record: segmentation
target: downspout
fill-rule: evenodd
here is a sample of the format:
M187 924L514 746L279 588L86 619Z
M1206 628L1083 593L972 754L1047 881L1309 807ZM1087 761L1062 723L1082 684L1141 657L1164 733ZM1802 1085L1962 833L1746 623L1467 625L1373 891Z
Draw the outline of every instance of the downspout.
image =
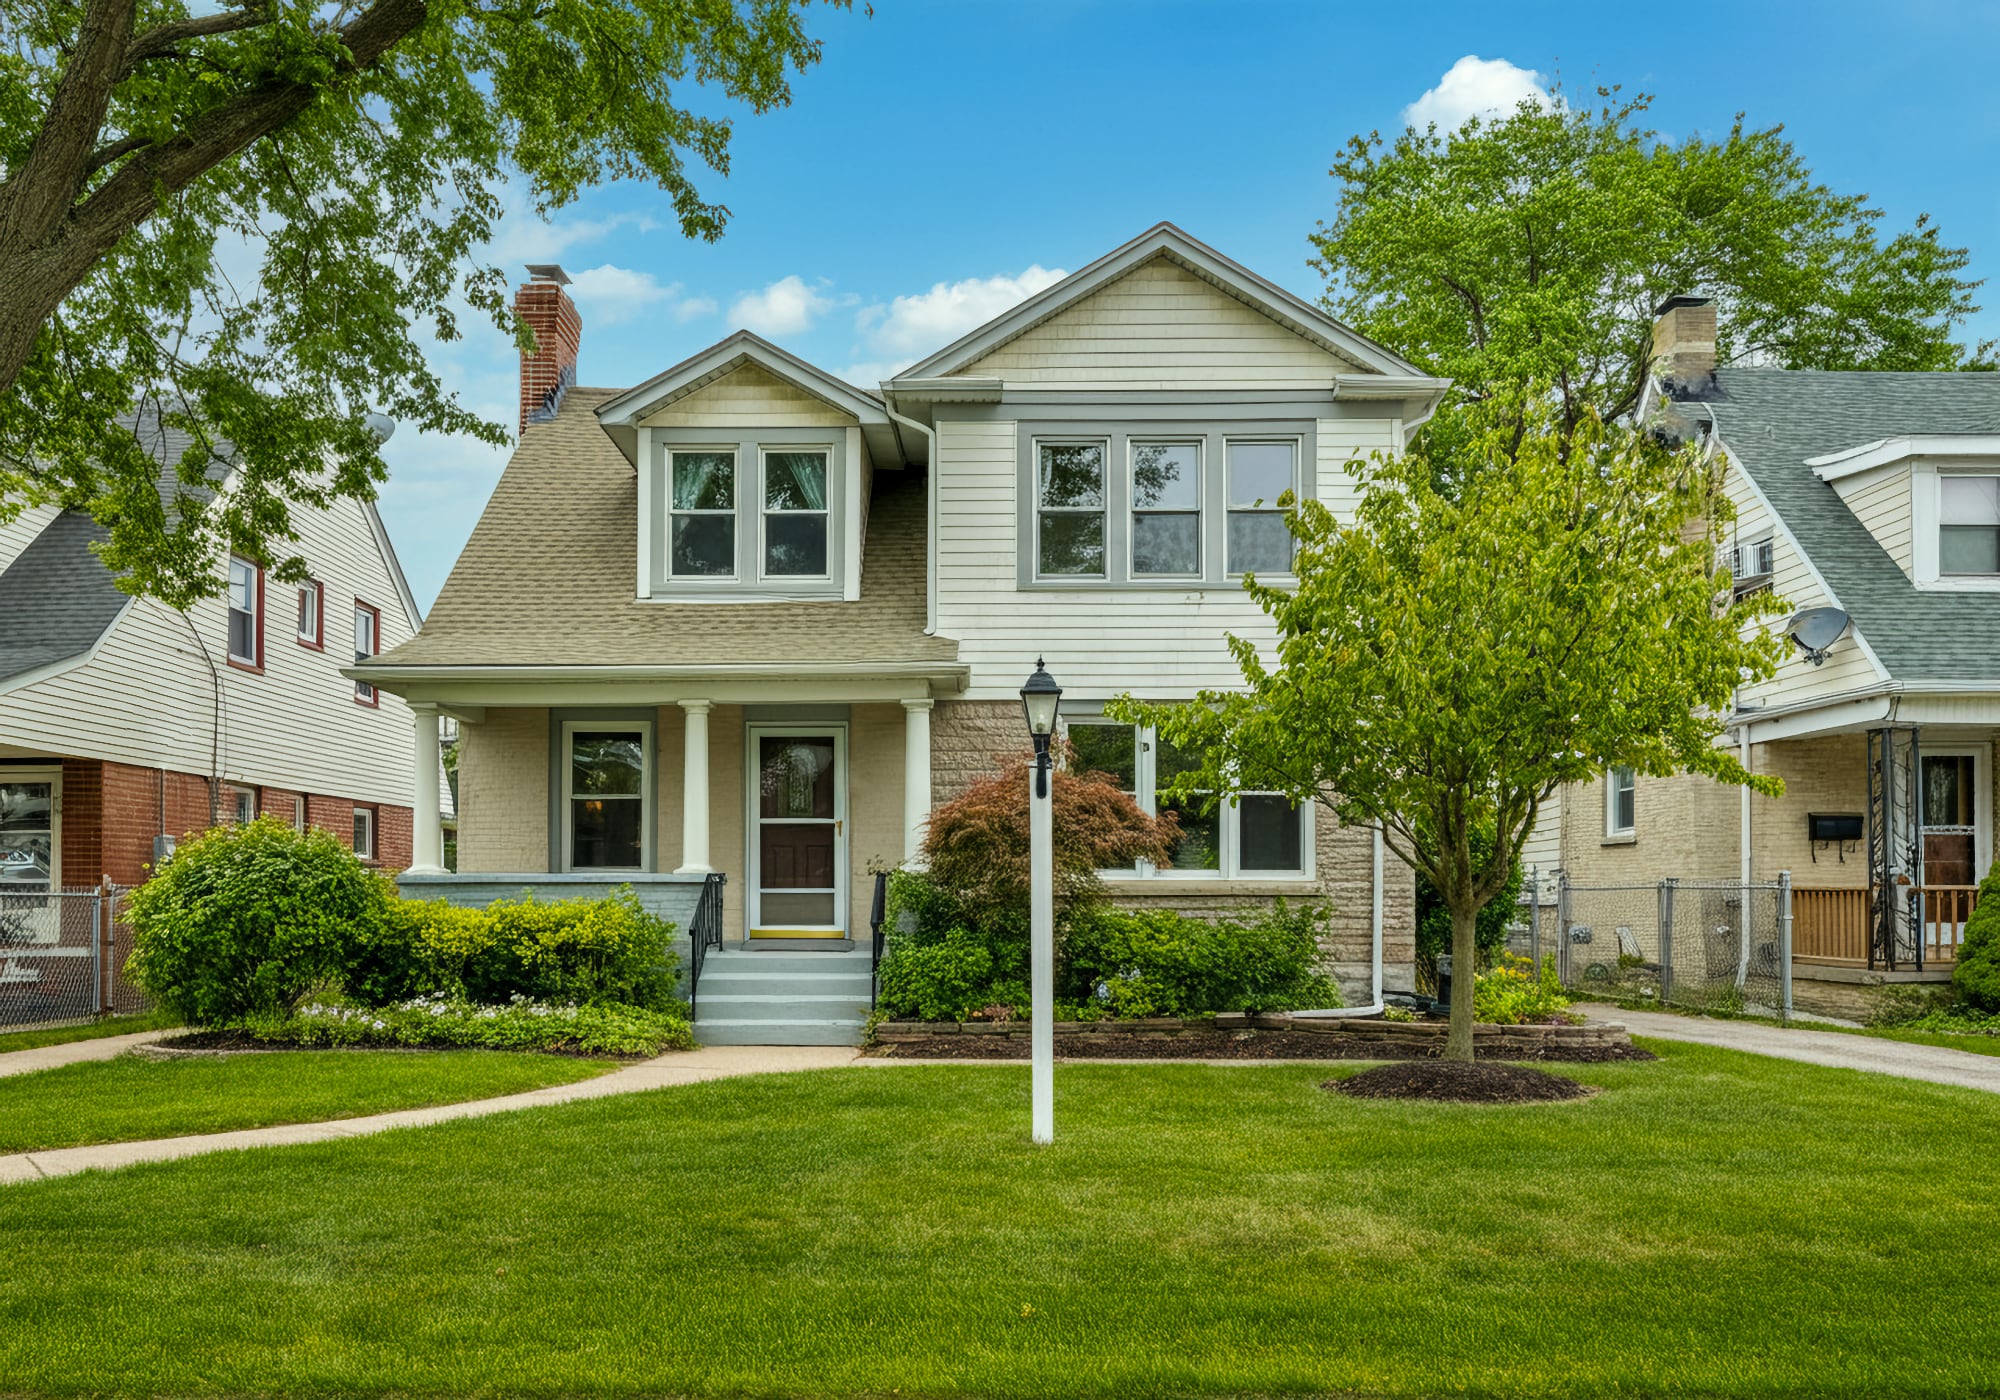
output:
M938 482L940 462L937 435L934 429L903 415L896 410L885 386L883 397L885 411L893 423L908 427L924 435L927 441L926 621L923 635L932 636L937 632L938 593Z
M1292 1012L1293 1017L1310 1018L1333 1018L1378 1015L1384 1010L1383 987L1383 943L1384 903L1383 886L1385 845L1381 828L1375 825L1372 829L1371 1001L1362 1007L1301 1010Z

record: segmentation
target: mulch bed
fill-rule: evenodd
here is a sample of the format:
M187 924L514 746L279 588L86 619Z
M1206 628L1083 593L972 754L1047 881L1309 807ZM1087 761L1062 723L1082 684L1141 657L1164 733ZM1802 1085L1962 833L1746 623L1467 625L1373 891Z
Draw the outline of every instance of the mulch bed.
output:
M1240 1030L1188 1028L1154 1035L1062 1034L1055 1041L1055 1057L1063 1061L1118 1059L1169 1060L1280 1060L1395 1059L1421 1063L1434 1050L1415 1055L1404 1047L1351 1037L1299 1031L1247 1029ZM1027 1060L1031 1051L1028 1036L942 1033L877 1045L866 1052L871 1057L986 1060ZM1553 1043L1533 1046L1508 1045L1478 1052L1480 1060L1585 1063L1655 1060L1654 1054L1628 1044L1570 1045Z
M534 1054L601 1060L643 1061L652 1057L557 1049L492 1050L482 1047L442 1045L416 1046L384 1046L354 1045L330 1047L266 1042L240 1031L213 1030L189 1032L136 1047L134 1053L147 1058L171 1059L251 1054L310 1052L314 1053L363 1052L374 1054L467 1052L474 1053Z
M1589 1097L1596 1089L1541 1070L1506 1063L1470 1063L1429 1060L1387 1065L1343 1079L1326 1081L1321 1087L1354 1098L1422 1100L1465 1103L1514 1104L1569 1101Z

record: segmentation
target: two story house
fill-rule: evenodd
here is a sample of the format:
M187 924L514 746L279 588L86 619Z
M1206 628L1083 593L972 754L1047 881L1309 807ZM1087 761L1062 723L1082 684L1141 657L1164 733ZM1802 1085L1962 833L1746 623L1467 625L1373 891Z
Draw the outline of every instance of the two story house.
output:
M1770 799L1694 777L1652 780L1622 770L1546 804L1526 859L1582 885L1634 885L1669 879L1768 883L1787 871L1793 883L1793 983L1797 1005L1836 1014L1865 1013L1870 985L1948 980L1962 931L1993 858L1994 745L2000 714L2000 373L1803 372L1716 366L1714 306L1690 296L1663 305L1654 338L1656 374L1645 413L1674 432L1701 437L1723 456L1735 518L1729 564L1737 592L1771 589L1790 603L1788 658L1772 680L1739 690L1727 735L1753 771L1781 776L1786 794Z
M523 364L521 441L420 633L348 674L407 699L420 727L460 723L458 874L437 873L423 822L405 892L474 902L523 889L595 891L626 884L677 921L718 920L725 946L707 957L697 996L697 1033L710 1043L852 1041L868 1004L871 876L916 858L928 812L1027 744L1017 692L1040 656L1064 688L1063 719L1083 755L1155 811L1176 758L1148 731L1105 721L1102 704L1122 692L1167 701L1239 682L1224 634L1270 635L1240 576L1282 577L1292 545L1276 501L1287 490L1350 506L1349 460L1399 450L1447 386L1187 235L1163 223L873 389L850 385L745 331L622 389L574 384L581 324L559 268L539 267L516 299L539 347ZM1411 877L1368 830L1343 829L1329 813L1254 794L1214 813L1188 813L1173 866L1108 873L1116 898L1214 914L1288 895L1332 902L1329 960L1354 1003L1409 985L1413 949Z

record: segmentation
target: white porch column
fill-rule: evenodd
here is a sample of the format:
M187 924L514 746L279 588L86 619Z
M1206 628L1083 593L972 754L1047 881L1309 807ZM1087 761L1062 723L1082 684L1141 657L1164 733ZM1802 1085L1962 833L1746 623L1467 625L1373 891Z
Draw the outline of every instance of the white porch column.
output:
M709 873L712 869L709 860L710 833L709 814L709 716L713 702L702 700L679 700L685 719L684 754L682 777L684 806L683 813L683 860L676 873Z
M413 719L414 790L412 820L413 840L411 873L421 875L444 874L440 783L441 765L439 711L437 705L414 703L409 706Z
M904 865L913 866L919 864L924 831L931 805L931 752L930 723L934 702L928 699L902 701L906 713L905 786L904 794L905 846Z

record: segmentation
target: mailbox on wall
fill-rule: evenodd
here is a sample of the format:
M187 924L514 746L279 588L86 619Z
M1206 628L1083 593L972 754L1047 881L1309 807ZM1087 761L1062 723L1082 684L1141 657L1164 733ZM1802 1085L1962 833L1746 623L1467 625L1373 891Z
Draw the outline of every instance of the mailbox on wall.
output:
M1857 848L1864 836L1864 817L1858 813L1810 813L1807 818L1813 861L1817 862L1817 853L1822 846L1833 847L1839 862L1843 864L1848 848Z

